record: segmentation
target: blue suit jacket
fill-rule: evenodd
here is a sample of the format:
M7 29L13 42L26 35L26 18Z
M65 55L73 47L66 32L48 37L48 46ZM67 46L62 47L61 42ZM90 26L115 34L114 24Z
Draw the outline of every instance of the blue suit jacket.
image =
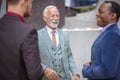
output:
M105 32L101 33L101 34L95 41L92 47L91 58L92 63L91 66L87 66L83 68L82 73L83 71L83 76L89 78L89 80L120 80L120 32L118 28L117 24L114 24L112 25L108 28L107 29Z
M62 51L63 63L64 61L63 66L65 71L66 77L67 75L68 80L71 80L71 76L69 71L71 71L71 72L73 75L78 74L78 69L77 71L76 66L74 62L71 50L69 43L69 41L68 34L65 32L59 29L58 30L59 38L61 45L60 43ZM52 50L53 49L51 43L52 43L47 31L47 30L46 26L45 28L38 30L38 37L39 41L38 39L39 44L39 48L41 61L43 68L48 67L52 69L53 69L52 58L52 53L53 55ZM43 79L41 80L45 80L47 79Z

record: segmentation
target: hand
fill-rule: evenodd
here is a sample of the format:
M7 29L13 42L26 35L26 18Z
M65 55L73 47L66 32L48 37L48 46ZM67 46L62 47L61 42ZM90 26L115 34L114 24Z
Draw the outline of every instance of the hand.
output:
M82 65L84 66L89 66L93 63L91 61L90 62L86 62L86 63Z
M45 76L49 79L47 80L58 80L59 77L57 73L55 73L57 72L52 69L48 68L46 68L44 72Z
M73 80L80 80L80 76L76 75L74 75L73 78Z

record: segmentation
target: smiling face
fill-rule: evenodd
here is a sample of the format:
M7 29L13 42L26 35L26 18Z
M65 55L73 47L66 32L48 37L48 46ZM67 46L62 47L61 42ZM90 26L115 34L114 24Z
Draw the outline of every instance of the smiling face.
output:
M111 23L112 21L113 16L112 18L113 14L110 10L111 4L109 3L104 3L99 7L98 12L96 15L97 19L97 25L101 27L103 27Z
M44 19L46 23L49 28L53 29L57 28L57 27L59 24L60 19L60 15L58 9L55 7L51 7L53 8L48 8L48 10L46 14L46 17L44 14Z

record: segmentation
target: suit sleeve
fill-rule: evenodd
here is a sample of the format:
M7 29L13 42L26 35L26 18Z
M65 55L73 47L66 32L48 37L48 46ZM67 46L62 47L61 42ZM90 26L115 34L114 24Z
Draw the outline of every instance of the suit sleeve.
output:
M96 66L92 66L94 65L84 67L82 71L83 72L83 76L86 77L94 79L99 79L112 78L116 75L119 63L120 57L119 58L120 54L120 44L119 40L120 42L120 37L117 33L111 32L109 32L105 37L102 43L101 43L102 45L100 47L101 51L100 49L101 53L100 51L101 57L101 64L100 64Z
M67 32L66 35L66 41L68 48L67 46L67 50L68 54L67 52L68 56L67 54L68 58L69 65L70 71L71 71L73 75L79 74L77 68L76 64L75 64L74 60L71 49L69 41L69 37Z
M32 30L24 40L23 44L22 45L22 53L24 61L28 76L30 80L40 80L41 79L43 74L43 70L41 65L40 62L41 64L40 60L38 47L38 43L37 34L36 30Z

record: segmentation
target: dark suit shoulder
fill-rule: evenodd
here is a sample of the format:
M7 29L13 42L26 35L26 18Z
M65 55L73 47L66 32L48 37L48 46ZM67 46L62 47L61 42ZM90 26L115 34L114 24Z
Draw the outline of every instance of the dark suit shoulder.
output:
M10 38L14 40L15 41L17 41L17 43L22 43L23 42L26 37L27 39L27 35L28 36L31 34L36 34L36 30L32 27L31 27L26 23L22 22L18 17L9 15L7 15L3 16L3 17L0 21L0 27L1 25L0 29L0 33L2 33L0 36L4 36L2 37L6 39L4 40L10 39ZM6 37L7 36L9 37Z
M24 29L24 32L26 30L30 30L34 28L29 26L31 25L28 25L28 24L21 21L20 18L16 17L17 16L8 15L4 15L0 20L0 22L3 27L10 27L12 29L13 28L17 29L15 28L22 30L20 29ZM2 24L3 24L4 25L2 25Z

